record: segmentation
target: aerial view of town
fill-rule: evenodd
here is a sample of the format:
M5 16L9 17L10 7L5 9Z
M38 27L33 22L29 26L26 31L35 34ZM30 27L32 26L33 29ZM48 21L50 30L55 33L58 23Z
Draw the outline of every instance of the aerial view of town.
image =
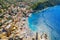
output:
M0 0L0 40L60 40L60 0Z

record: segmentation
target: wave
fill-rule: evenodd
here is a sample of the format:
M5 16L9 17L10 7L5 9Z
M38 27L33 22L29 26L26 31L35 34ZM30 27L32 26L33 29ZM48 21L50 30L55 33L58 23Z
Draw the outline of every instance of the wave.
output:
M48 40L60 40L60 6L57 5L57 6L47 8L41 11L38 11L33 14L32 12L32 16L28 18L30 19L28 19L29 21L29 25L31 29L31 30L41 32L39 33L43 32L42 33L44 32L47 33L50 39ZM33 25L33 26L32 27L32 25Z

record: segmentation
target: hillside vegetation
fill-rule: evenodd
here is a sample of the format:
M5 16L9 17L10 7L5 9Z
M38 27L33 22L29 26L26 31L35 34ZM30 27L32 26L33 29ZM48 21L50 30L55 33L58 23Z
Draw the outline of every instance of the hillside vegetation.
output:
M32 5L30 5L31 6L30 8L35 9L39 8L39 10L46 8L46 7L50 7L55 5L57 5L57 4L60 5L60 1L59 0L53 0L53 1L52 0L37 0L37 1L36 0L0 0L0 8L1 10L0 11L1 14L3 12L3 10L7 10L9 6L11 6L11 4L16 4L17 2L26 2ZM39 7L40 7L40 8Z

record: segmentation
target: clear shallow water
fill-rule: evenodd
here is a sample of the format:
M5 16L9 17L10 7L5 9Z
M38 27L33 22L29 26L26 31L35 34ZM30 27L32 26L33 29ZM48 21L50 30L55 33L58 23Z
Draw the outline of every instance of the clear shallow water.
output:
M35 31L44 32L48 34L50 38L50 40L60 40L60 6L58 4L57 6L51 7L48 8L42 11L38 11L34 13L32 13L31 17L28 18L29 24L30 29L33 31Z

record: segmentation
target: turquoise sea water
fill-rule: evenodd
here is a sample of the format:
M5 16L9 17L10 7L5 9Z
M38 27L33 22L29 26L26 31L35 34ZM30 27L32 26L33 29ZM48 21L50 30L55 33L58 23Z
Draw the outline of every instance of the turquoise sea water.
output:
M28 18L29 26L32 31L47 32L45 33L49 34L50 40L60 40L60 5L56 5L58 6L50 7L41 11L39 11L32 13L31 17Z

